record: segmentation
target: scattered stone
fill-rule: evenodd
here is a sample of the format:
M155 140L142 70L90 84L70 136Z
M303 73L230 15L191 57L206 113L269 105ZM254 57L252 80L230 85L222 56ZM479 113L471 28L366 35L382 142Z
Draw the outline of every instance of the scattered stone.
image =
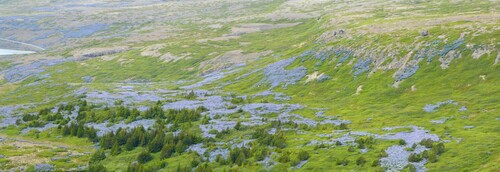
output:
M271 86L270 90L271 89L283 84L282 87L285 88L289 85L291 85L295 84L303 78L307 73L307 68L306 68L302 66L295 68L291 70L286 70L285 68L295 61L297 57L293 57L291 58L285 59L269 65L265 67L263 71L264 75L264 78L255 85L257 86L261 86L265 84L270 84Z
M429 31L428 30L424 30L423 33L422 31L420 35L424 37L429 35Z
M49 164L35 164L35 172L49 172L54 171L54 166L53 166Z
M205 151L206 153L207 148L203 148L203 143L200 143L196 144L189 146L187 150L185 151L192 151L198 153L200 155L204 155Z
M468 109L464 106L463 106L458 110L461 112L466 111Z
M206 124L202 125L199 126L203 133L204 138L205 137L209 137L213 138L217 135L213 134L210 134L211 129L212 130L217 130L215 131L220 132L227 129L233 129L237 122L233 121L212 120L210 122L211 122L210 124Z
M470 129L475 128L475 126L464 126L464 129Z
M447 120L447 118L442 118L444 119L435 120L431 120L432 123L438 124L442 124L446 122Z
M192 89L206 85L218 80L229 74L239 71L239 70L241 70L236 68L242 67L246 65L245 63L239 63L241 64L236 64L229 68L225 70L220 70L212 72L208 74L202 76L204 79L201 81L191 85L181 87L182 89L186 89L187 90Z
M364 85L360 85L359 87L358 85L355 95L359 95L361 93L363 86Z
M439 102L435 104L430 104L424 105L426 106L422 109L426 112L429 112L427 113L433 112L438 108L442 106L447 104L451 104L458 105L458 102L454 102L453 100L446 100L448 101Z
M209 161L213 162L215 161L217 156L219 155L223 157L225 159L227 159L229 156L229 152L230 152L229 150L224 148L225 149L223 149L219 147L219 148L216 149L210 152L209 159Z
M358 75L367 71L370 70L370 65L372 61L372 59L360 59L360 61L359 59L355 65L354 65L352 69L354 70L354 76L357 77Z
M396 74L395 77L396 81L400 81L410 77L416 73L416 72L419 68L419 66L417 65L412 65L414 66L409 66L405 67L405 69L401 72L403 73Z
M485 81L486 79L486 75L481 75L479 76L481 80Z
M266 90L268 91L261 92L254 95L253 97L262 96L267 96L274 95L274 100L280 101L284 101L292 99L290 98L292 97L285 95L287 94L274 92L270 90Z
M412 85L411 87L411 91L416 91L417 90L415 85Z
M21 133L25 134L32 130L37 130L41 132L42 131L48 130L48 129L57 127L58 125L52 123L52 122L50 123L49 123L42 127L28 127L22 130L21 129Z
M433 134L429 134L429 131L423 129L415 126L410 126L406 127L398 127L401 128L412 128L413 132L401 132L393 134L389 134L380 136L378 138L390 140L395 140L404 139L408 146L409 145L418 144L421 140L426 139L430 139L434 141L439 141L439 137L437 135Z
M130 123L126 124L122 120L120 123L112 125L113 126L108 126L109 122L105 121L107 122L97 124L95 123L90 123L84 124L89 127L94 127L97 131L98 129L97 135L100 137L104 135L106 133L112 132L116 132L119 128L126 129L132 129L137 127L142 126L146 129L147 129L153 126L155 122L155 120L151 119L143 119L135 121L134 121Z
M295 167L293 168L298 169L305 165L305 164L309 161L305 160L303 161L302 161L295 166Z

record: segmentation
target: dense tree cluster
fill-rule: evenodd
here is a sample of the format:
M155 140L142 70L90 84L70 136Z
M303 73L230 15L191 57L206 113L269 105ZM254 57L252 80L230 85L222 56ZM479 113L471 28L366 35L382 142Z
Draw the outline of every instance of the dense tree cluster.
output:
M255 140L256 138L258 142L263 145L272 146L280 148L284 148L287 146L286 141L286 139L284 133L281 131L276 131L276 133L274 134L270 134L266 131L263 129L257 129L252 135L252 136Z
M58 128L61 132L63 136L75 136L80 138L85 137L90 139L90 140L95 142L98 141L97 132L97 130L92 127L88 127L83 125L84 124L79 124L72 122L69 126L67 125L59 125Z

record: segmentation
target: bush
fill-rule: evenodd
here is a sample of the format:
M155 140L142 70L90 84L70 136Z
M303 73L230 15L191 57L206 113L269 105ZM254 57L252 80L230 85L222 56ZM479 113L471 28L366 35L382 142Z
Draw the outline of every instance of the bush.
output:
M371 165L372 167L376 167L380 165L380 161L381 160L377 159L373 161Z
M399 145L406 145L406 141L402 139L399 140Z
M349 164L349 160L348 160L345 158L341 160L337 160L336 165L338 165L347 166Z
M365 158L361 156L362 157L360 157L356 160L356 164L361 166L365 164L366 163L366 159Z
M380 152L378 157L380 158L387 157L388 157L388 155L385 150L381 150L381 152Z
M299 151L298 158L301 162L302 161L308 160L310 156L308 152L306 151L301 151L300 153Z
M419 162L423 159L421 155L419 154L417 154L413 153L409 156L408 161L413 162Z
M289 152L283 152L283 155L278 158L278 161L282 163L286 163L290 162Z
M152 155L148 152L141 152L138 156L137 158L138 162L143 164L144 163L151 161L153 159Z
M98 162L105 159L106 157L104 150L100 149L96 151L92 156L90 160L91 163L96 162Z
M416 172L417 171L416 167L412 164L408 164L408 166L407 166L409 171L412 172Z
M90 165L89 163L88 171L93 172L106 172L108 171L106 167L104 167L101 163L95 164L91 163Z
M427 148L432 148L433 146L434 141L430 139L424 139L419 143L422 145L426 147Z
M438 155L442 155L440 154L444 153L445 149L445 147L443 143L440 143L435 146L433 146L432 150Z
M349 152L354 152L355 151L355 147L354 146L350 146L348 149Z
M428 161L432 163L433 163L437 162L437 158L436 154L432 151L428 154Z

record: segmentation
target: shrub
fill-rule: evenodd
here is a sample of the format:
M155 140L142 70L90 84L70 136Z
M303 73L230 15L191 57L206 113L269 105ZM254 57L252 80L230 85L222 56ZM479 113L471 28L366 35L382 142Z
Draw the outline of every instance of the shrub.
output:
M412 172L416 172L417 171L416 167L412 164L408 164L408 166L407 166L409 171Z
M106 172L108 171L106 167L105 167L100 163L96 164L92 163L90 163L88 169L88 171L95 172Z
M445 149L445 147L443 143L440 143L435 146L433 146L432 150L438 155L442 155L440 154L444 153Z
M432 148L434 141L430 139L424 139L419 143L422 145L426 147L427 148Z
M96 162L98 162L105 159L106 157L104 150L100 149L96 151L92 156L90 160L91 163Z
M152 155L148 152L141 152L138 156L137 158L138 162L143 164L144 163L151 161L153 159Z
M377 159L373 161L371 165L372 167L376 167L380 165L380 161L381 160Z
M362 157L360 157L356 160L356 164L361 166L365 164L366 163L366 159L365 158L361 156Z
M409 156L408 161L413 162L419 162L423 159L421 155L419 154L417 154L413 153Z
M308 160L310 156L308 152L306 151L301 151L300 153L299 151L298 158L301 162L302 161Z
M345 158L341 160L337 160L336 165L338 165L347 166L349 164L349 160L348 160Z
M355 147L354 146L350 146L348 149L349 152L354 152L355 151Z
M428 154L428 161L432 163L433 163L437 162L437 158L436 154L432 151Z

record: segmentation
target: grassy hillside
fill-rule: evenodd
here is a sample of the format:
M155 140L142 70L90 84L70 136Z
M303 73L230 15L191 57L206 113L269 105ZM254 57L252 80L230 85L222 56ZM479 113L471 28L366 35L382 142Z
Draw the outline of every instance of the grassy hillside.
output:
M295 1L214 1L200 2L93 2L36 3L22 5L39 10L16 13L41 17L43 13L51 14L36 26L8 23L5 28L19 27L30 32L47 36L45 31L58 30L51 36L20 40L48 45L48 50L33 55L2 57L0 61L0 171L75 170L97 171L104 168L110 171L498 171L500 158L500 119L498 115L500 91L499 3L494 1L380 1L376 0L350 1L299 0ZM60 7L79 9L80 18L57 16L70 12ZM96 20L106 24L106 28L98 30L84 23ZM71 27L65 27L57 21L58 17L71 22ZM10 22L13 10L1 7ZM13 32L16 39L21 39L23 32ZM78 39L67 35L85 35ZM1 2L12 6L16 2Z

